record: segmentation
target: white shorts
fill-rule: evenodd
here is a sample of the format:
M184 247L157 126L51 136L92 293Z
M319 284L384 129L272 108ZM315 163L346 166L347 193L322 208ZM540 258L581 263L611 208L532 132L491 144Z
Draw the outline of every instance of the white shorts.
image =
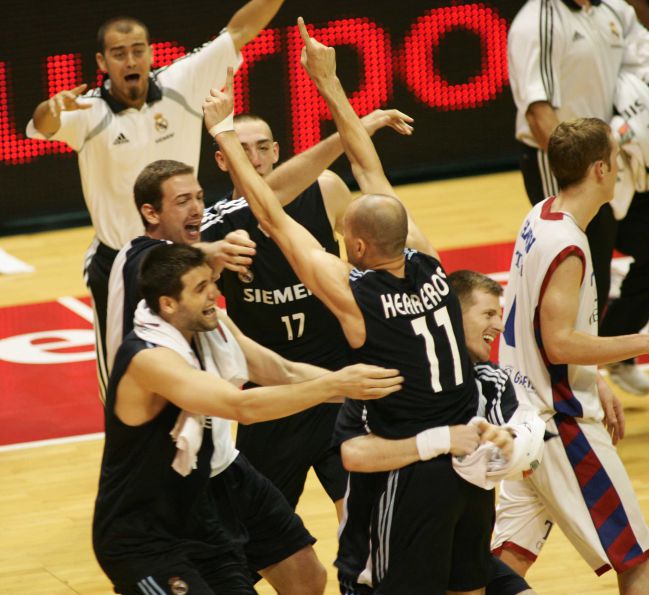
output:
M524 480L506 480L501 483L492 547L495 553L503 549L510 549L534 561L540 552L555 521L584 559L598 575L612 568L619 574L649 558L649 531L626 471L609 436L601 422L578 420L564 416L559 423L552 419L547 422L548 430L561 435L546 442L542 462L533 475Z

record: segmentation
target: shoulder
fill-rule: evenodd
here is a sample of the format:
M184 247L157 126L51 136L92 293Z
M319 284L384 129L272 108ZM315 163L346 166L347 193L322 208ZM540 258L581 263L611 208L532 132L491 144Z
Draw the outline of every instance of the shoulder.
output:
M474 365L474 371L476 378L480 380L483 383L489 384L500 391L504 390L505 387L509 381L509 377L507 373L497 365L492 362L489 361L485 362L479 362Z

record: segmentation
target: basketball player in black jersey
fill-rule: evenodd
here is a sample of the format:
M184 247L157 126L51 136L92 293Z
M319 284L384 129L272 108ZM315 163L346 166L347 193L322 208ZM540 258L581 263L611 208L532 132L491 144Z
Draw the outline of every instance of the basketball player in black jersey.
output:
M209 250L211 265L220 268L223 263L238 272L245 272L254 254L254 244L242 230L236 230L227 234L225 239L210 244L198 243L198 230L204 208L203 192L190 166L173 160L160 160L146 166L136 180L134 188L135 204L143 219L146 234L131 241L117 254L110 277L107 344L109 361L108 369L112 372L115 355L123 339L133 328L133 319L140 297L138 273L143 260L154 247L170 242L200 246L204 251ZM243 568L247 566L256 581L261 574L278 592L289 595L320 594L326 581L326 570L318 559L312 546L315 541L284 497L270 481L250 465L242 453L232 461L220 461L218 469L209 475L217 513L234 552L242 547L244 555Z
M342 595L371 595L370 577L366 567L369 554L369 528L375 492L384 472L400 468L429 457L448 452L455 456L470 454L477 446L480 440L476 426L459 425L449 428L447 436L424 431L427 435L423 441L418 437L396 440L387 440L369 433L364 423L364 405L358 401L346 400L338 420L335 443L341 444L343 461L350 474L350 484L345 502L346 518L339 531L339 547L336 562ZM518 405L514 389L506 373L489 361L492 343L503 330L502 315L499 299L503 291L501 286L489 277L473 271L462 270L449 274L449 282L461 302L463 323L466 343L480 387L480 401L477 414L498 426L510 421ZM494 555L485 595L534 595L525 580ZM506 447L505 434L491 433L490 440ZM433 449L426 453L422 450L422 444Z
M337 370L349 361L348 347L337 320L299 280L274 241L261 231L237 184L225 200L206 210L201 231L201 240L209 242L224 239L230 231L245 229L256 246L256 254L246 275L226 270L219 280L219 287L226 300L229 315L246 335L287 358ZM347 479L338 450L332 447L331 440L339 404L325 404L293 416L265 423L238 426L236 446L252 464L276 485L294 509L303 490L309 468L313 468L326 492L335 504L340 520ZM274 184L284 192L280 197L288 214L307 228L328 252L339 255L334 230L342 233L342 218L352 196L342 180L330 170L321 171L342 151L342 146L327 139L320 144L332 145L328 150L320 148L319 155L299 156L290 161L300 160L302 164L299 169L289 162L292 174L280 176L281 184ZM279 148L266 121L252 114L241 114L234 118L235 131L251 163L262 177L270 176L279 158ZM403 133L409 133L406 116L395 110L378 110L362 119L369 135L383 125L391 125ZM216 151L216 162L223 171L228 171L227 161L221 151Z
M351 366L340 371L327 373L323 369L288 361L248 339L214 304L216 296L213 271L201 250L179 244L163 244L152 249L143 263L140 287L157 332L173 338L172 344L142 338L138 329L128 335L118 351L111 376L106 405L106 434L100 480L93 523L93 544L98 561L119 592L125 595L136 593L190 593L194 594L255 593L245 574L231 572L240 564L210 505L207 485L213 448L211 429L205 424L194 470L184 477L171 467L177 452L170 434L181 412L249 421L264 421L296 412L342 394L361 398L379 398L399 389L403 378L394 371L371 366ZM231 341L224 349L243 351L249 376L258 383L280 385L240 391L238 387L203 369L210 369L205 353L196 350L197 333L216 330ZM182 354L189 348L202 369L191 366Z
M450 289L432 246L411 220L386 178L371 141L357 118L335 74L335 52L310 38L301 19L298 23L305 43L302 62L329 106L363 196L352 204L344 216L345 244L349 260L358 267L351 274L347 264L324 250L308 231L286 215L262 178L253 170L234 132L221 131L217 137L238 187L242 189L261 227L276 241L301 280L336 315L356 359L367 362L397 362L406 380L402 391L384 400L382 406L368 406L367 422L373 433L386 438L410 437L429 427L467 423L477 408L477 392L464 340L459 302ZM373 574L377 593L440 594L448 592L483 593L490 563L489 540L493 515L493 494L461 480L453 470L448 456L417 463L389 474L373 514ZM232 110L232 75L230 71L225 91L212 90L203 107L209 131Z

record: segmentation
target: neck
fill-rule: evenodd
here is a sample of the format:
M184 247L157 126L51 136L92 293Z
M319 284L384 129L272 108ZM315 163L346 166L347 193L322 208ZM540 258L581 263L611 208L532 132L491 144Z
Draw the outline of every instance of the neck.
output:
M382 258L373 259L366 267L367 269L382 270L388 271L395 276L400 277L405 277L405 263L403 254L390 259Z
M589 189L579 187L574 189L563 189L557 196L552 206L552 212L562 211L570 214L583 232L606 201L596 201L592 199L593 192Z
M147 80L145 90L141 97L132 100L129 96L119 92L112 84L108 90L111 95L118 101L123 104L129 107L139 109L145 104L148 93L148 82Z
M583 8L590 8L591 4L590 0L574 0L575 2Z

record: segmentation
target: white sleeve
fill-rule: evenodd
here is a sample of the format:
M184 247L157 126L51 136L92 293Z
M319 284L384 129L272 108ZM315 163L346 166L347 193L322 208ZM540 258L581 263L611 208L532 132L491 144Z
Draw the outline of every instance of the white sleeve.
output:
M173 88L182 94L190 107L200 113L203 101L209 94L210 88L222 88L225 83L227 68L231 65L236 71L243 62L241 54L237 52L230 34L226 30L216 38L176 61L168 67L160 70L159 79L162 86Z
M561 44L558 25L552 18L552 3L537 2L526 4L514 19L508 34L508 67L512 92L515 104L521 114L525 114L532 103L545 100L557 109L561 104L561 95L558 58Z
M88 131L89 121L87 112L94 110L79 110L60 113L61 125L55 133L49 136L46 136L36 129L31 118L26 129L26 134L28 138L56 141L61 141L67 144L75 151L79 151L83 145Z

